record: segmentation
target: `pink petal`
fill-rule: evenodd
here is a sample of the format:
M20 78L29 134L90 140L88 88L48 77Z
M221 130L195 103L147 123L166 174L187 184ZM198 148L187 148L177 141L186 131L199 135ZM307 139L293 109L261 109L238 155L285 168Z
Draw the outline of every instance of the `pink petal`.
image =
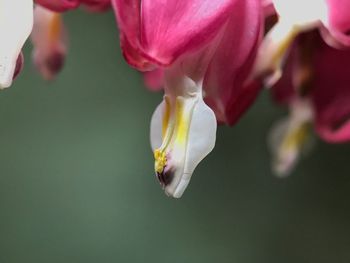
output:
M162 89L163 88L164 78L164 73L162 69L155 69L155 70L143 73L144 77L144 81L146 86L152 91L158 91Z
M316 125L316 130L322 139L330 143L340 143L350 141L350 108L348 104L350 97L348 94L344 101L336 100L334 103L327 106L327 109L324 109L318 114L315 125Z
M35 0L36 3L53 11L60 12L62 12L77 8L79 6L80 2L80 0Z
M274 5L272 0L262 0L262 3L265 16L266 17L273 15L277 14L276 13L276 9L275 11Z
M129 49L123 51L127 58L135 58L135 52L139 53L139 57L152 63L167 67L183 54L192 53L208 44L216 36L231 14L233 6L238 0L190 0L186 1L170 0L165 1L161 0L145 0L140 2L139 0L112 0L112 1L119 27L122 32L122 42L128 42L122 45ZM133 60L132 66L138 66L138 63ZM131 55L127 54L129 52L133 53Z
M288 58L283 75L279 82L272 88L273 96L278 102L289 104L296 98L301 95L296 93L295 89L301 87L295 87L295 71L299 69L299 61L302 57L298 52L298 45L306 45L302 42L305 37L311 37L312 53L307 55L311 56L312 78L308 88L308 92L304 95L311 100L313 107L315 126L316 131L323 140L333 143L348 141L350 140L350 91L349 87L350 79L350 69L349 65L350 57L350 50L339 50L329 46L325 43L317 32L306 33L300 36L294 45Z
M185 1L171 0L145 0L141 2L142 7L142 21L141 34L142 44L149 56L153 58L161 65L169 65L176 59L183 54L196 51L210 42L217 34L232 13L232 6L239 1L231 0L189 0Z
M142 71L148 71L154 68L146 56L145 56L140 43L140 0L112 0L111 2L114 10L117 22L120 32L120 39L122 51L125 58L128 63L132 66Z
M327 0L328 10L328 27L329 33L339 45L346 46L350 46L350 2L349 0Z
M320 136L325 140L329 142L341 142L350 140L350 90L349 86L350 80L350 69L349 65L350 57L350 50L338 50L330 47L324 43L321 42L317 50L314 61L315 78L311 95L314 104L316 117L316 128Z
M262 31L262 11L260 1L253 0L237 1L231 13L231 18L225 29L224 35L221 40L211 61L204 81L205 98L207 103L214 111L219 122L233 124L254 100L260 90L261 84L255 81L246 81L252 68L259 43L260 43Z
M155 67L143 53L138 44L136 43L130 43L128 40L127 36L125 35L121 32L120 37L120 43L125 60L133 67L141 71L146 71L154 70Z
M111 0L81 0L81 3L87 6L87 8L89 11L98 12L102 12L108 10L111 6Z

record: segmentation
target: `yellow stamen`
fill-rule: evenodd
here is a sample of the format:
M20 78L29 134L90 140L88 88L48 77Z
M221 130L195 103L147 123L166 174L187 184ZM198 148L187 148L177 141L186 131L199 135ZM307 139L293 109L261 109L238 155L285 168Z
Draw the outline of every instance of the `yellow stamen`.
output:
M181 96L176 97L175 102L171 102L170 97L166 96L164 98L165 101L163 114L162 133L163 140L162 144L159 148L154 151L155 165L155 172L161 173L164 169L167 164L167 158L166 154L172 151L175 145L185 148L189 130L192 112L197 99L191 98L185 98ZM171 105L175 105L175 108L171 109Z
M184 112L185 105L184 104L184 100L182 97L178 97L176 101L176 138L175 140L179 143L184 144L187 138L188 131L189 127L189 121L188 117Z
M300 33L300 28L297 26L293 26L284 38L282 39L272 57L272 63L275 67L276 68L280 68L282 63L283 58L287 51L290 46L294 40L296 36Z
M168 96L165 96L164 98L165 104L163 117L162 130L162 136L164 140L164 138L169 124L170 112L170 101Z
M282 149L287 150L289 150L299 148L305 143L309 135L310 125L309 123L303 123L298 127L287 133L287 134L282 144Z
M166 154L165 152L160 150L161 149L157 149L154 151L155 165L155 171L159 173L161 173L164 169L165 166L167 162Z
M62 28L62 26L61 15L57 13L53 13L49 24L49 40L50 42L54 42L58 40L60 36Z

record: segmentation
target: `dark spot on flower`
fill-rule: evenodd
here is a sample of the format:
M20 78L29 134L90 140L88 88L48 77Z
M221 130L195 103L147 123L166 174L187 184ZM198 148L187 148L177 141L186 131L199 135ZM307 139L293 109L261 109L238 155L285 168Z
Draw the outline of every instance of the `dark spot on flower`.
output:
M172 181L174 177L174 175L173 171L165 166L165 167L161 173L157 172L156 173L157 178L163 188L164 187L170 184Z
M263 34L267 34L267 33L278 21L278 16L274 14L275 15L271 15L265 18L265 33Z
M64 64L65 58L65 56L59 52L57 52L52 55L46 60L46 64L50 72L56 74L54 73L58 73L62 68Z

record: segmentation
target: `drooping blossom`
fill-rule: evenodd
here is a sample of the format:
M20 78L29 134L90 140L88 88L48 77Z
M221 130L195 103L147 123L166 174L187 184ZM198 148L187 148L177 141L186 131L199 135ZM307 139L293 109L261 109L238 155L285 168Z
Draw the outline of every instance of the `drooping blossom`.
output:
M281 72L286 54L294 40L300 33L310 31L317 28L322 34L324 41L332 47L339 48L350 47L350 17L349 13L350 7L350 1L346 0L307 0L309 1L295 0L291 1L287 0L264 0L265 10L271 10L267 12L271 15L273 8L278 16L278 21L265 37L263 42L260 48L258 57L256 61L255 70L255 76L265 76L265 85L272 86L281 76Z
M32 29L33 21L33 4L32 0L19 0L15 1L11 0L2 0L0 8L0 32L2 36L0 43L0 89L6 88L10 86L14 77L18 60L20 56L21 63L23 63L23 57L21 57L21 50Z
M78 8L80 6L86 7L89 11L100 12L107 10L111 5L110 0L49 0L37 0L34 15L34 28L31 37L34 48L33 53L33 58L34 64L43 77L48 80L52 80L63 67L67 50L67 36L61 13L67 11Z
M35 65L38 70L45 79L49 80L53 79L63 66L67 49L67 42L64 28L61 16L60 14L49 10L38 5L35 7L34 16L34 24L33 31L31 35L32 42L34 47L32 56Z
M155 172L167 194L174 197L180 197L187 186L196 166L213 148L215 143L217 121L231 123L237 120L254 99L259 89L259 85L250 85L248 79L261 33L261 0L193 0L185 1L169 0L165 1L157 0L112 0L120 32L121 44L126 61L137 69L143 71L164 70L164 99L153 115L151 123L151 143L155 159ZM204 100L213 108L208 107Z
M284 130L283 134L279 133L282 140L274 140L281 142L274 145L274 160L281 160L275 164L284 167L283 172L289 173L295 164L302 149L306 145L310 124L313 124L314 128L319 137L329 143L339 143L350 141L350 91L349 87L350 77L350 49L341 50L328 46L318 33L314 32L306 33L297 38L286 61L284 69L284 73L279 81L271 89L274 98L278 102L289 106L291 113L289 119L290 125ZM292 143L289 143L289 149L283 146L283 141L292 141L287 138L293 132L298 135ZM286 158L287 155L295 157Z

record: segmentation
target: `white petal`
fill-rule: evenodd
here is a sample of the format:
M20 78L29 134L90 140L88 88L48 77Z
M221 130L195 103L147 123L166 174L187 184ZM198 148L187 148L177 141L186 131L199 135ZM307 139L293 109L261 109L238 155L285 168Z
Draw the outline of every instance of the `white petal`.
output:
M323 21L327 20L327 7L326 0L306 0L308 1L302 0L273 0L274 5L277 12L281 20L283 20L287 23L303 27L307 27L313 24L318 21Z
M155 169L159 179L167 195L177 198L181 197L189 182L196 167L203 158L210 153L215 144L217 122L214 113L203 101L201 89L201 83L197 84L186 77L174 78L171 76L170 84L174 86L169 91L169 85L166 89L166 94L162 103L158 106L153 115L151 123L151 144L155 154ZM169 76L167 79L169 84Z
M282 74L282 69L290 47L298 33L300 32L300 28L288 23L284 23L283 21L279 21L268 33L265 37L259 48L252 75L253 75L253 78L257 78L264 77L265 86L270 87L274 85L278 81Z
M188 140L183 166L183 171L179 170L178 171L173 180L165 189L167 194L176 198L181 197L187 186L196 167L213 149L215 145L217 121L213 112L201 99L197 104L194 109L189 131Z
M0 88L5 88L11 85L17 59L26 40L31 32L33 24L33 0L0 0L0 32L1 36L0 47Z
M162 123L164 111L164 101L162 101L157 107L153 114L151 121L150 132L150 137L151 147L153 151L154 151L161 146L162 142Z
M289 118L284 119L280 120L272 126L268 139L268 143L272 156L272 169L275 175L280 177L284 177L290 174L293 169L297 163L299 156L299 152L297 148L293 148L288 151L282 149L282 145L288 132L290 124Z
M296 100L291 106L291 112L288 117L277 122L271 129L268 139L268 143L272 156L272 170L277 176L282 177L289 175L297 164L302 154L311 149L312 141L310 135L310 128L313 116L310 103L304 100Z

